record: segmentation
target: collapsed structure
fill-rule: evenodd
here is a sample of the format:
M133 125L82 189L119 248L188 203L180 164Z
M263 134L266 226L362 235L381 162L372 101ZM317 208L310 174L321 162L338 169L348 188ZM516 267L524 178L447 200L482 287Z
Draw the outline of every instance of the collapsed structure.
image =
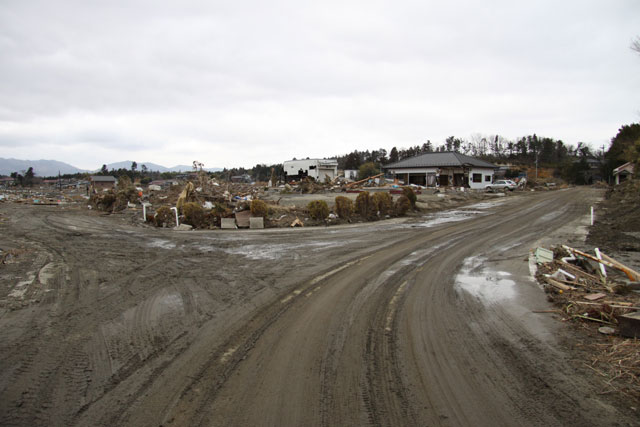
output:
M314 178L316 181L333 180L338 176L338 162L334 159L308 159L304 160L290 160L283 162L284 180L287 182L293 180L298 181L307 177Z

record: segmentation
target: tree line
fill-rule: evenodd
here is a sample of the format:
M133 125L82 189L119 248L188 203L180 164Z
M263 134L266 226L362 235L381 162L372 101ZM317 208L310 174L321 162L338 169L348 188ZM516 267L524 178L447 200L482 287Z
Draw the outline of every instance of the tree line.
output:
M566 144L561 140L545 137L540 137L535 134L526 136L514 141L508 140L499 135L482 136L478 134L466 139L450 136L442 144L436 145L429 140L421 145L405 148L394 147L388 152L384 149L360 151L356 150L347 154L334 156L338 161L338 169L357 169L362 165L369 162L379 165L385 165L393 163L422 154L436 152L456 152L494 162L512 162L526 164L537 161L546 164L559 164L568 158L585 157L602 157L602 152L593 152L588 144L580 142L575 146Z
M467 139L450 136L442 143L437 145L428 140L421 145L404 148L393 147L389 152L383 148L361 151L355 150L347 154L332 156L338 163L338 170L361 170L361 175L371 176L379 172L383 166L411 157L427 153L452 151L472 156L494 163L510 163L514 165L532 165L536 163L540 166L557 168L558 176L570 182L578 184L586 183L585 174L590 168L587 159L596 159L602 162L602 177L610 177L613 169L627 162L636 163L636 170L640 170L640 122L620 127L607 151L594 151L587 143L579 142L575 145L566 144L561 140L532 134L512 141L498 135L474 135ZM255 181L267 182L272 176L281 178L283 174L283 164L258 164L251 168L227 168L209 175L223 181L231 181L232 177L247 174ZM177 172L162 172L149 170L144 164L138 169L137 162L132 162L130 169L121 168L108 170L105 164L96 175L109 175L117 177L127 176L134 182L138 179L143 185L158 179L173 179L182 174ZM34 172L31 167L21 173L15 172L10 175L20 185L33 186ZM60 176L65 179L87 179L89 174L79 173ZM194 161L194 171L204 168L202 163Z

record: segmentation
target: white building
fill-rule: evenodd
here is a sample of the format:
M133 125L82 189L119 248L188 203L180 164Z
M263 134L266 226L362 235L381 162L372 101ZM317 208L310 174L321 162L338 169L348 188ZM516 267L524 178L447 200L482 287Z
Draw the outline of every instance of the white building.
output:
M438 152L434 153L427 153L384 166L385 169L399 179L403 180L405 184L413 184L430 187L446 186L463 187L474 189L483 189L493 182L493 176L497 166L485 161L455 152Z
M355 169L345 169L344 171L344 175L345 179L354 181L358 180L359 174L359 170Z
M306 177L311 177L318 181L324 181L327 177L332 181L337 175L338 162L334 159L307 159L305 160L291 160L283 162L283 168L285 176L285 181L298 180L302 179Z

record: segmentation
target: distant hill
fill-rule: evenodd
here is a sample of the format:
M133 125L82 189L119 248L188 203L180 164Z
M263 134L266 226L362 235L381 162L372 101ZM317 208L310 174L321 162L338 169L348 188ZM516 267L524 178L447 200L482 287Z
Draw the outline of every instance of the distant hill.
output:
M14 172L17 172L21 174L30 167L33 167L34 173L37 176L45 177L50 176L56 176L59 174L72 174L85 172L87 171L75 167L66 163L54 160L24 160L9 158L10 159L0 158L0 175L9 175Z
M56 176L59 174L71 174L89 172L96 172L100 170L101 166L92 171L84 170L63 162L54 160L25 160L9 158L10 159L0 158L0 175L9 175L14 172L22 173L30 167L33 167L35 176L43 177ZM170 172L188 172L193 170L192 165L177 165L170 168L150 162L137 162L139 172L142 168L142 164L146 165L149 171ZM132 161L127 160L106 165L108 170L127 169L131 168ZM222 171L222 168L204 168L210 172Z
M140 162L136 161L137 165L137 169L139 172L142 168L142 165L145 165L149 171L168 172L188 172L193 170L192 165L179 165L171 167L167 167L150 162ZM111 163L106 165L108 170L116 169L130 169L133 161L127 160L122 162ZM204 169L210 172L214 172L222 170L222 168L206 168ZM98 171L101 167L97 169Z

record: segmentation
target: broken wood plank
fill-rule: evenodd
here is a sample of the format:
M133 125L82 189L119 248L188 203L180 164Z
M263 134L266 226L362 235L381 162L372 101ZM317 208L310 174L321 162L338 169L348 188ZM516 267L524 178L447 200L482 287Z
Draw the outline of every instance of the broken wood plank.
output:
M584 296L584 298L590 301L594 301L598 299L600 299L606 297L606 294L602 293L596 293L594 294L589 294Z
M564 261L558 261L558 263L564 266L574 272L585 277L595 281L600 282L599 278L588 273L584 271L578 267L572 264L568 263Z
M639 281L640 279L640 273L614 259L607 255L603 253L601 253L603 259L610 262L615 265L617 265L620 270L628 272L635 276L635 279L630 279L632 280Z
M627 309L636 310L640 310L640 307L638 307L627 305L622 305L611 303L609 302L611 301L592 302L582 301L573 301L571 302L575 304L586 305L590 305L601 306L606 304L610 307L614 308Z
M608 261L598 259L598 258L586 253L573 248L569 247L565 245L562 245L563 248L569 251L599 263L603 264L608 267L617 269L624 272L631 281L635 279L634 275L627 270L619 267L615 265Z
M375 179L385 174L381 173L380 174L373 176L371 176L362 180L346 184L346 187L349 188L353 186L358 185L367 181L371 179Z
M588 316L577 314L571 316L574 318L579 318L583 319L597 322L609 325L614 325L613 323L599 319L593 318Z
M545 280L551 285L555 287L564 291L573 290L577 288L570 286L569 286L562 283L549 277L545 277Z

